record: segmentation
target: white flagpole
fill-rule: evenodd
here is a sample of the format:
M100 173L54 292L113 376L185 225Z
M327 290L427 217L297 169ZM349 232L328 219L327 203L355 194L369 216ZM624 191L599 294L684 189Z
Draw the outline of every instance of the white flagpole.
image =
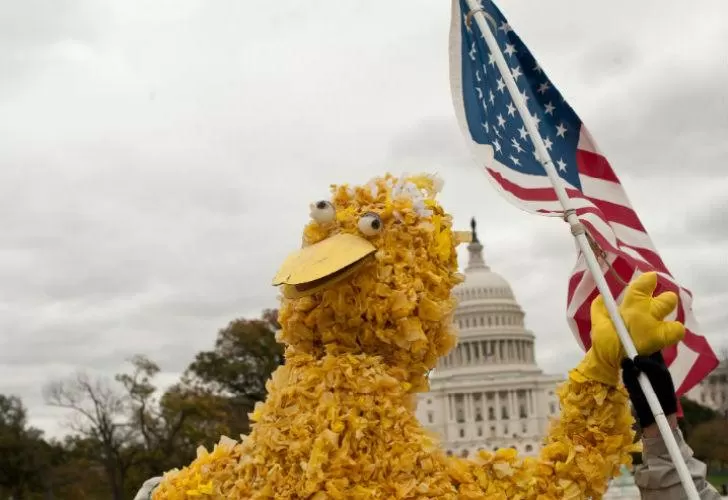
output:
M568 223L593 277L628 357L633 360L638 354L619 312L617 304L605 280L597 259L586 235L585 229L578 218L543 140L512 75L505 59L487 22L484 11L478 0L465 0L471 13L482 33L486 43L494 57L499 71L529 134L539 159L548 176L565 213L565 218ZM639 382L651 409L661 434L687 494L691 500L701 500L660 403L648 378L642 372L639 377Z

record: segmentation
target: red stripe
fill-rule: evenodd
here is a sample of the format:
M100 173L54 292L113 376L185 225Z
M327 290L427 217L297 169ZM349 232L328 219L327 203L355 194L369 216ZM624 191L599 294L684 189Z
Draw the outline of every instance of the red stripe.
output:
M620 184L620 182L607 160L602 155L578 149L576 151L576 159L579 171L579 173L585 175Z

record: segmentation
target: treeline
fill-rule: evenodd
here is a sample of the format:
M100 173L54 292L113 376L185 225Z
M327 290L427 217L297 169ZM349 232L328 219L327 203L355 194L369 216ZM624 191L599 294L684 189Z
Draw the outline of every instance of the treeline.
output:
M271 374L283 361L283 347L275 341L276 311L265 310L260 320L236 319L218 332L214 349L198 353L178 382L161 393L154 380L161 368L152 360L140 355L130 360L128 370L109 379L79 373L66 379L53 381L43 388L47 404L69 410L69 433L64 439L46 439L40 430L29 426L27 411L19 397L0 394L0 500L75 500L132 499L143 481L164 471L187 464L194 458L199 445L210 447L224 434L235 438L249 431L248 415L258 401L264 400L266 392L265 384Z
M720 413L682 397L681 404L683 408L684 417L680 422L681 429L695 456L707 464L710 472L720 477L720 484L728 483L728 414Z

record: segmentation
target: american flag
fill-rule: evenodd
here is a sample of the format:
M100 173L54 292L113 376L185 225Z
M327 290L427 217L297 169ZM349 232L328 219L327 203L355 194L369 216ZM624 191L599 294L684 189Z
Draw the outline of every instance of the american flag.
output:
M619 302L628 283L641 273L654 270L658 272L658 292L673 290L681 298L673 318L686 325L686 337L680 344L663 352L679 395L685 394L717 366L718 360L705 338L697 333L698 327L692 311L692 293L677 283L663 262L610 165L577 115L548 78L533 56L491 0L480 5L529 110L572 201L572 205L591 238L602 251L602 271L613 294ZM516 205L530 212L544 215L563 216L563 211L544 169L538 160L529 135L474 18L466 0L453 0L453 8L450 43L451 83L456 114L476 157L499 192ZM581 347L586 350L590 347L590 304L599 293L580 253L568 285L567 310L568 321Z

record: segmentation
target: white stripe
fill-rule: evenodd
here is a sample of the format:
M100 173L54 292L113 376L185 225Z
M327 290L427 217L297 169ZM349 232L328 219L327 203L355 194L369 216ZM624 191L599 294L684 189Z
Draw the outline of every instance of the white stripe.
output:
M604 156L599 149L593 137L585 126L582 124L580 131L580 135L578 144L577 148L588 152Z
M652 264L651 264L636 250L632 248L626 247L620 247L620 250L625 254L645 264L651 268L653 268Z
M624 190L620 184L582 174L579 175L582 191L585 195L590 197L630 208L632 208L630 203Z
M693 312L692 307L692 299L685 289L681 288L679 293L680 301L680 305L683 309L685 314L685 318L684 323L685 327L692 332L696 332L700 330L698 322Z
M593 213L586 213L579 215L579 218L584 221L588 221L599 234L614 248L619 248L615 234L609 224L608 224L599 216Z
M580 253L576 267L572 274L582 269L586 271L577 285L571 298L567 306L567 313L569 317L573 317L576 313L585 303L596 288L595 281L586 267L584 256ZM600 262L602 271L606 270L606 265ZM610 260L614 260L614 257L610 255Z
M677 347L677 353L676 357L670 365L669 369L676 390L679 390L686 378L689 374L691 369L696 363L696 362L699 357L698 353L692 350L686 345L684 343L680 342Z
M628 245L635 247L647 249L659 255L649 235L645 232L636 230L617 222L611 221L610 225L617 237L623 242Z

